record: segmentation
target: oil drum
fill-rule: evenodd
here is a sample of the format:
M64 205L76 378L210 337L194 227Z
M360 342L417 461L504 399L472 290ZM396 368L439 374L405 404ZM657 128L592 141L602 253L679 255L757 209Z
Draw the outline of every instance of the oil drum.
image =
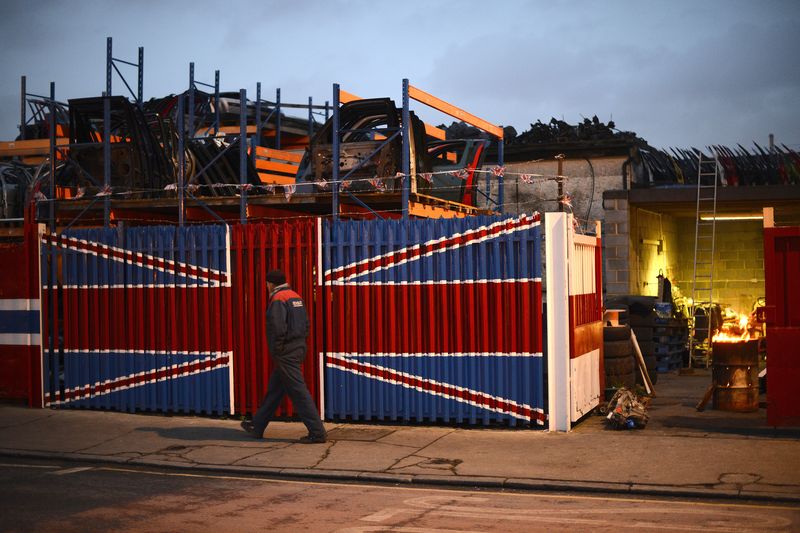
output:
M714 409L739 412L748 412L757 411L759 406L758 355L758 339L739 342L713 342L713 359L712 378L715 385L713 400Z

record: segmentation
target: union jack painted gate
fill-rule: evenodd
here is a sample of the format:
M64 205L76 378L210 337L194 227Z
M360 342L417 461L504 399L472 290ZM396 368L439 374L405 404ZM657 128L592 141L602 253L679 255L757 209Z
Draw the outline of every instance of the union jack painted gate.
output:
M324 247L320 283L324 286L325 316L325 418L394 420L481 424L497 422L544 424L545 416L541 327L541 267L539 214L512 218L478 217L443 220L325 222Z
M60 235L42 234L43 390L44 404L125 410L219 413L232 411L231 281L228 231L223 225L183 228L167 227L73 230Z

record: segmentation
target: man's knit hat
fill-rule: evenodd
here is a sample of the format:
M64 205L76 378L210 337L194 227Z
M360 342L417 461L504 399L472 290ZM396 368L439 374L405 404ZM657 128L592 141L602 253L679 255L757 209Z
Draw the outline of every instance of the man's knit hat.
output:
M279 270L273 270L269 272L265 276L266 281L275 285L281 285L286 283L286 278L283 272Z

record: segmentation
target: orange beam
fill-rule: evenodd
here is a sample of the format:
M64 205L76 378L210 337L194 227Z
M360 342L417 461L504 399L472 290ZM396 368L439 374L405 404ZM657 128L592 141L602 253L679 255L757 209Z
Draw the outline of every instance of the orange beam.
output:
M500 127L467 112L451 104L413 86L409 85L409 97L436 109L455 118L485 131L500 139L503 139L503 131Z
M446 133L443 129L424 123L426 134L437 139L444 140L446 139ZM346 103L357 100L362 100L363 98L352 93L339 89L340 97L340 103Z
M413 201L409 201L409 215L424 218L462 218L467 217L465 213L438 206L425 204Z
M299 163L302 161L303 154L284 150L280 150L256 146L256 156L261 157Z
M297 172L298 165L276 162L257 158L255 161L255 165L258 170L262 170L290 174L294 177Z
M230 134L240 134L240 126L222 126L218 128L219 133ZM257 130L256 129L255 125L246 125L246 134L255 134ZM197 131L196 136L204 136L207 132L211 134L211 130L205 128ZM263 135L268 136L266 133Z
M431 125L426 123L424 123L426 134L437 139L442 140L446 140L446 132L442 129Z
M339 100L341 104L347 103L358 100L364 99L356 95L341 89L339 89Z
M295 183L295 176L285 176L263 172L259 172L258 175L261 182L265 184L280 185L289 185Z
M0 157L28 156L35 155L47 155L49 152L49 139L33 139L29 140L21 140L4 142L0 142ZM56 139L56 146L63 146L69 144L69 139L61 137Z

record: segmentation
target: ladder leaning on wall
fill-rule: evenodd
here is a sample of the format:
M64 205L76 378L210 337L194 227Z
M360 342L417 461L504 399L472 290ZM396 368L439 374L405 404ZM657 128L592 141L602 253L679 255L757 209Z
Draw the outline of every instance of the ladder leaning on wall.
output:
M716 154L712 157L707 157L698 149L698 162L695 239L692 296L692 302L690 308L689 357L689 367L696 366L708 367L711 361L711 338L713 326L713 268L714 264L717 187L720 176L720 168Z

